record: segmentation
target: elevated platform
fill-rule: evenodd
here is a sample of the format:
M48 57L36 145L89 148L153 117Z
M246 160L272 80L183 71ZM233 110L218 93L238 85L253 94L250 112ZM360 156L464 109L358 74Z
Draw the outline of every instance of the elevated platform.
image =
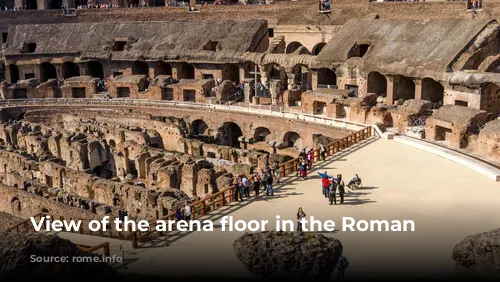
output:
M487 163L461 153L432 144L412 138L404 136L399 135L392 138L395 141L427 152L457 163L467 167L486 176L491 179L497 182L500 182L500 169L491 165Z

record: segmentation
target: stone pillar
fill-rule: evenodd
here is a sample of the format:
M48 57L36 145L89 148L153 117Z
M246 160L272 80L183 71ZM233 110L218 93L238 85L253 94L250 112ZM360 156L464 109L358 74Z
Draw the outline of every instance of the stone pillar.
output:
M314 71L312 71L311 79L312 89L314 92L318 87L318 71L316 70Z
M36 0L37 2L37 9L40 10L44 10L48 9L48 0Z
M54 65L56 69L56 75L57 79L63 79L63 65L61 64L54 64Z
M252 99L255 95L255 83L254 79L250 78L247 78L243 80L244 88L244 101L247 102L252 102Z
M293 73L287 72L288 84L287 89L290 90L294 89L297 85L297 80L299 76L299 74L295 74Z
M422 100L422 91L423 89L422 84L422 80L420 79L414 79L415 87L415 99L418 100Z
M36 65L33 70L34 70L35 78L37 78L40 83L41 79L41 74L40 65ZM22 79L21 76L20 79Z
M88 64L86 63L80 63L76 64L79 66L80 71L80 75L83 76L89 75Z
M272 142L269 142L269 147L271 148L270 153L272 154L276 154L277 152L277 146L278 142L274 141L270 141Z
M275 79L274 79L269 82L269 89L272 101L272 105L276 105L279 97L281 93L280 94L281 88L281 80Z
M15 7L23 7L24 10L24 8L25 2L23 1L25 0L15 0L14 3ZM2 8L3 10L3 7Z
M393 105L395 101L395 92L394 81L395 77L393 76L388 75L386 76L387 82L387 91L386 104L389 105Z

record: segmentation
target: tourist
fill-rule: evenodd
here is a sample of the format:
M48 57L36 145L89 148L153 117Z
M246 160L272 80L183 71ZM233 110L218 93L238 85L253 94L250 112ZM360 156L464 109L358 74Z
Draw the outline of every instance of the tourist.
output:
M260 191L261 180L258 174L256 174L253 179L253 187L255 194L255 198L259 197Z
M234 187L235 187L234 194L234 201L238 201L238 193L239 195L240 201L243 201L242 195L243 193L242 184L242 180L241 176L238 176L237 181Z
M330 185L331 185L331 181L329 179L330 177L328 176L326 170L322 175L319 171L318 173L322 178L322 192L326 199L328 197L328 193Z
M304 159L300 164L300 170L301 178L302 176L303 180L306 180L307 178L307 165Z
M302 223L305 219L306 215L302 208L300 206L297 213L297 231L300 232L298 231L302 232Z
M326 157L326 148L323 144L319 144L319 147L320 155L323 161L325 161Z
M343 175L339 174L337 176L337 184L339 192L340 200L340 204L343 204L344 201L345 187L344 181L342 180L342 176Z
M243 175L242 180L242 185L245 197L250 197L249 190L249 181L247 177L245 176L247 175Z
M184 212L185 220L189 222L191 219L191 207L188 203L187 201L184 208Z
M268 172L266 178L266 183L267 187L266 194L268 196L274 196L273 191L273 186L272 188L273 180L272 173L270 172Z
M336 196L337 184L335 181L332 181L329 186L328 188L329 202L330 205L335 204L335 205L337 204L336 200Z
M310 150L307 155L307 163L308 169L311 169L314 157L314 155L313 150Z
M305 160L307 157L307 153L306 155L305 149L302 149L300 153L299 154L299 158L301 158Z
M346 269L349 265L349 263L346 257L342 256L341 255L337 263L337 280L344 279L345 279L345 271Z
M261 180L261 184L264 189L264 191L267 191L267 184L265 180L266 176L265 171L264 173L264 169L261 169L260 173L259 171L259 179Z
M177 208L176 211L175 216L177 220L178 221L182 220L183 216L182 215L181 209L179 208Z
M276 160L274 163L274 173L276 181L276 183L280 183L280 166L279 161Z
M358 185L362 184L361 183L361 180L358 175L359 174L355 174L355 176L351 179L347 185L348 188L352 188L356 183L360 183Z

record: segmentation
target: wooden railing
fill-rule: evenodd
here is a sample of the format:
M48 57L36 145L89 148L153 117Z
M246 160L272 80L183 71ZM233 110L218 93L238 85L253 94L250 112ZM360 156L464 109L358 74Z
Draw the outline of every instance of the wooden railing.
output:
M348 147L361 141L366 139L372 135L372 126L365 127L361 130L354 132L343 138L335 141L329 144L325 145L326 152L325 153L326 157L330 156ZM299 168L299 157L286 162L280 165L280 176L283 177L288 176L296 172ZM314 154L313 163L319 161L321 157L319 147L313 151Z
M98 245L92 247L86 250L87 252L92 253L93 253L99 250L99 249L103 249L103 254L106 256L110 256L110 251L109 242L105 242Z
M11 227L6 230L8 232L14 232L18 233L23 232L29 232L34 231L34 229L31 223L31 219L27 219ZM42 212L33 216L31 216L35 219L40 219L45 216L49 214Z
M120 232L113 230L108 227L109 232L92 232L89 230L82 230L83 225L76 233L95 236L114 238L122 240L131 240L133 248L137 248L139 244L149 242L154 238L166 235L166 232L160 232L156 231L156 226L159 221L175 220L175 213L170 213L156 220L149 222L149 229L146 231L124 232ZM211 212L221 208L234 201L234 197L235 185L223 189L196 202L190 205L192 210L191 219L197 219ZM372 128L369 126L358 131L354 132L343 138L326 145L326 156L330 156L340 151L364 140L372 135ZM280 165L280 177L288 176L296 172L298 168L299 160L300 159L296 158ZM33 228L29 219L12 227L7 230L19 232L22 227L26 232ZM313 162L319 161L321 157L319 149L315 149ZM34 216L36 219L46 215L46 213L41 213ZM255 192L250 188L250 194ZM63 216L58 218L62 220Z

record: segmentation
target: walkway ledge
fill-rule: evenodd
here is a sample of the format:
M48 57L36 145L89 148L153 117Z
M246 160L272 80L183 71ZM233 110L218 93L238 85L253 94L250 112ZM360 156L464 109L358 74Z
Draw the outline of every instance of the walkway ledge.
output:
M465 166L482 174L495 181L500 182L500 169L479 160L473 158L469 156L432 144L408 137L399 135L393 138L394 141L431 153L460 164Z

